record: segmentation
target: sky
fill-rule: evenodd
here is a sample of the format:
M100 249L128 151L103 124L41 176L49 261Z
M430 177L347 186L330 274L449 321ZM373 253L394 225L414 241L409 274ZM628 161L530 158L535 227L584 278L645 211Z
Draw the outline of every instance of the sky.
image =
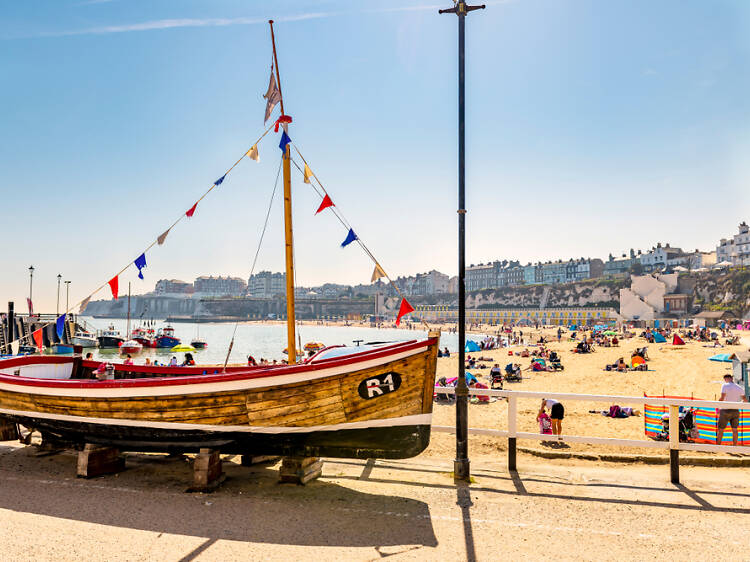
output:
M392 277L436 269L455 276L457 268L457 17L436 13L451 0L312 1L166 0L30 0L0 3L0 183L4 239L0 281L0 309L11 299L21 310L29 289L29 265L34 265L34 300L37 311L55 310L58 273L70 282L71 308L136 258L260 137L272 54L267 19L274 18L285 110L294 120L289 134L342 213ZM708 250L750 216L750 73L750 2L679 0L490 0L485 10L470 13L466 23L467 264L505 258L532 261L576 257L600 257L668 242L684 248ZM269 133L259 145L260 163L245 159L199 205L193 218L180 221L163 245L149 250L142 282L133 266L120 276L121 291L148 292L161 277L191 280L203 274L249 277L279 167L278 134ZM321 198L293 172L296 279L299 285L369 283L373 265L357 246L339 247L347 233L328 211L314 216ZM283 270L283 220L279 186L255 270ZM93 298L110 298L106 287Z

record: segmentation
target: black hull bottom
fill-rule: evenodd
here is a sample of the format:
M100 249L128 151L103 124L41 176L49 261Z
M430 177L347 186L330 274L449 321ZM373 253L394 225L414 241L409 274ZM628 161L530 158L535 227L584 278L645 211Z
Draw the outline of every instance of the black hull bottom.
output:
M378 458L394 459L415 457L429 445L431 425L392 426L330 431L314 431L307 433L292 433L272 434L241 432L218 432L194 430L179 430L85 423L14 415L5 417L25 426L42 432L63 442L81 445L89 443L116 447L124 451L143 452L197 452L202 448L216 449L225 454L271 455L313 457L353 458L359 459Z

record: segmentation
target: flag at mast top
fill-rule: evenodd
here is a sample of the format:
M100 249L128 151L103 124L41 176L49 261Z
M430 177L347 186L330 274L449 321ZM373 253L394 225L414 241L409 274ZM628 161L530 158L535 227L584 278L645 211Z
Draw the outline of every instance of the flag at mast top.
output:
M283 98L278 63L276 51L274 30L273 25L274 21L271 19L269 22L271 34L273 55L275 72L276 72L276 82L281 110L281 114L285 115Z

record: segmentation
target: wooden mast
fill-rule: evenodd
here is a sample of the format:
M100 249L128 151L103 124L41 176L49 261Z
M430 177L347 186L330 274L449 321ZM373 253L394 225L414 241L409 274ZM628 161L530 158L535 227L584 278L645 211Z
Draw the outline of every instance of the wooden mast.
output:
M287 360L289 364L296 363L295 311L294 292L294 266L293 243L292 214L291 187L291 164L290 145L287 144L283 157L284 205L285 231L286 286L287 332ZM273 25L273 20L269 20L272 42L275 71L280 100L281 114L285 116L283 97L281 86L279 68L277 58Z

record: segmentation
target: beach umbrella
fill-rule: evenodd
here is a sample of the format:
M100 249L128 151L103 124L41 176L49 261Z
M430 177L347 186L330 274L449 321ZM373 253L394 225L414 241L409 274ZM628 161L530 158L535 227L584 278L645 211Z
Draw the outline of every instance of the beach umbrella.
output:
M730 363L732 362L731 358L731 354L727 353L722 353L718 354L708 358L708 360L712 361L721 362L726 362Z

